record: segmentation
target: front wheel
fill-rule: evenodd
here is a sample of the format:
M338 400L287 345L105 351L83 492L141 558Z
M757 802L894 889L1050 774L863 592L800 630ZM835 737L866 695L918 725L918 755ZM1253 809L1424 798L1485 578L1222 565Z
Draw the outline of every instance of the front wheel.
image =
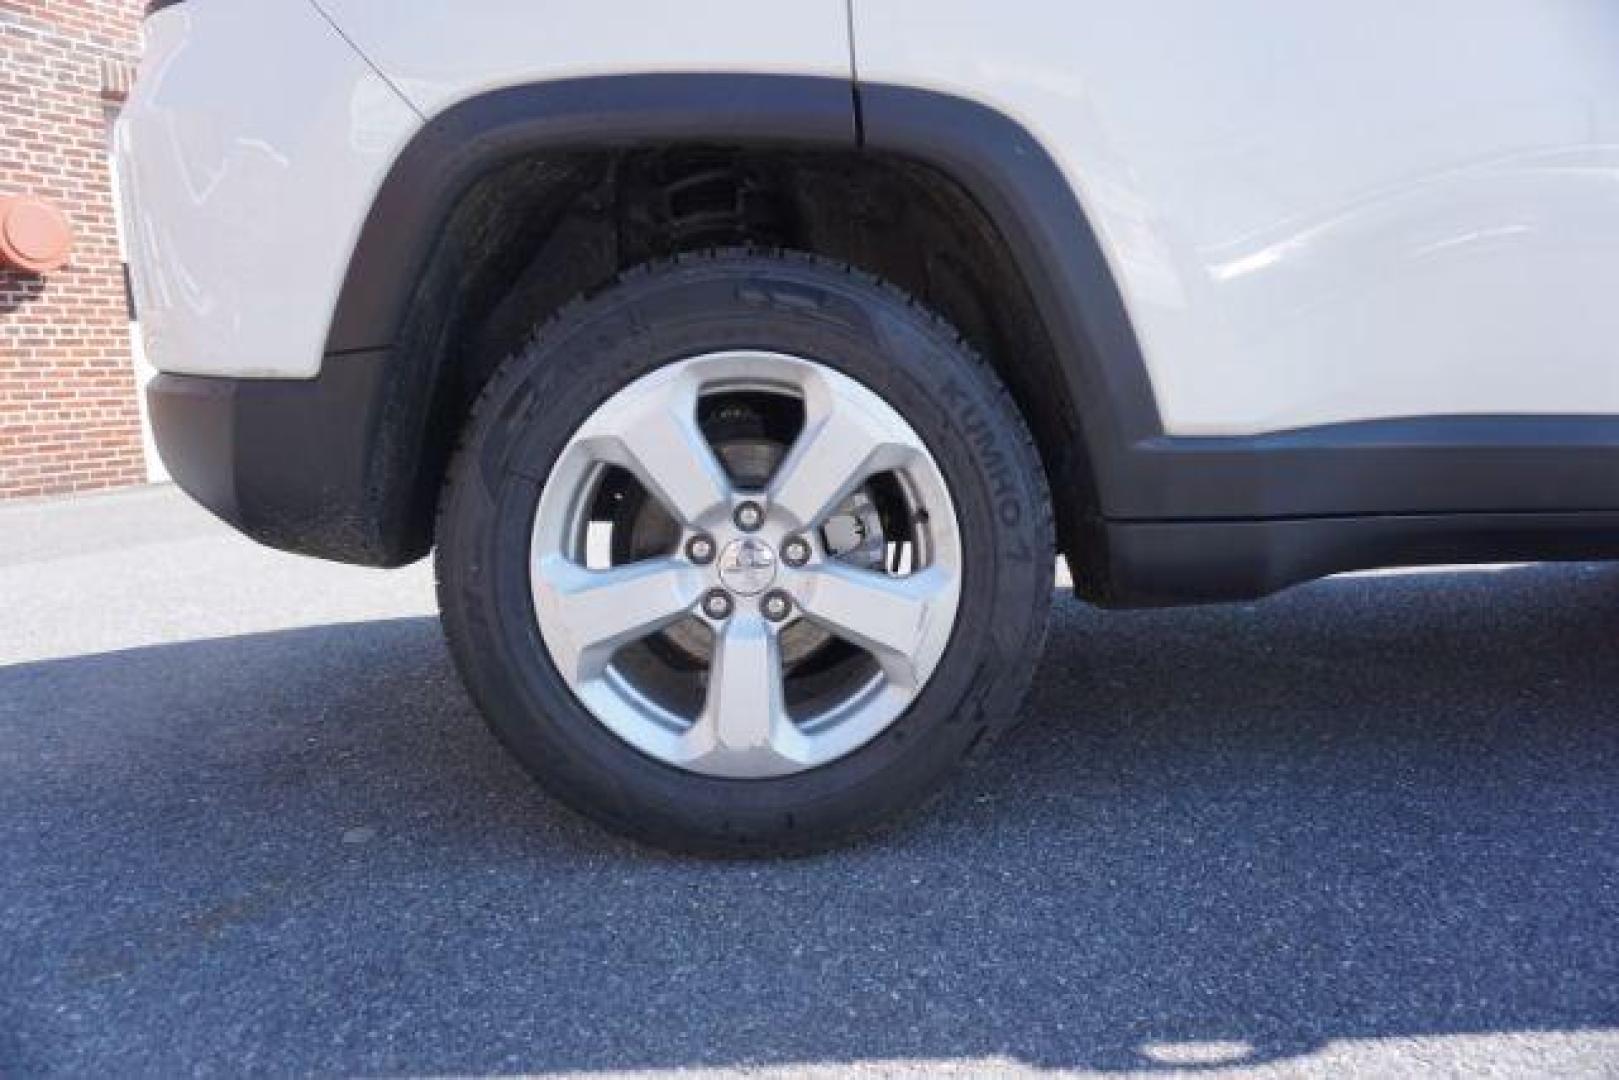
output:
M898 292L845 268L807 257L724 253L650 266L562 315L497 372L474 411L441 508L438 564L443 621L461 672L496 733L550 792L612 829L663 847L712 852L817 848L870 829L926 798L967 754L1011 721L1038 660L1052 585L1050 498L1023 422L993 375L944 324Z

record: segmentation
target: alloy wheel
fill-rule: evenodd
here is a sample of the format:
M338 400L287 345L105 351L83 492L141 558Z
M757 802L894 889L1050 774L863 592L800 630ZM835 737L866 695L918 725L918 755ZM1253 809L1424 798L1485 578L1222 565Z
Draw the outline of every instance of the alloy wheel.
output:
M899 719L925 686L950 641L961 593L961 538L948 487L931 453L904 418L870 389L823 363L776 353L737 351L690 357L647 374L608 398L574 434L542 486L532 528L529 575L540 634L555 668L586 709L618 737L658 761L693 773L732 779L762 779L792 774L830 763L865 745Z

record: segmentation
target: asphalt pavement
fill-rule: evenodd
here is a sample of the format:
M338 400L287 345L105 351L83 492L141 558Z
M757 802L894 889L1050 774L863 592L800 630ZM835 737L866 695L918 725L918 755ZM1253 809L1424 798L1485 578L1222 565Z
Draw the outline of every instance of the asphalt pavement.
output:
M1106 614L1061 594L1026 723L928 811L882 839L818 858L756 863L682 860L615 841L543 797L488 735L455 678L435 616L427 566L387 573L325 565L253 547L167 489L0 508L0 1077L312 1074L985 1075L989 1074L1619 1076L1619 567L1575 564L1333 578L1254 605Z

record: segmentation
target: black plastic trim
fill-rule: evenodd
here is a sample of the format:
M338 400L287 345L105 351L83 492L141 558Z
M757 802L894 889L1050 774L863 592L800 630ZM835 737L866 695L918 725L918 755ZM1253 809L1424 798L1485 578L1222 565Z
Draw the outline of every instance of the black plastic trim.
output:
M831 79L744 75L656 75L576 80L498 91L458 105L429 123L396 162L365 224L340 299L321 376L307 383L163 376L151 390L163 456L181 485L252 536L278 547L353 562L395 566L425 552L431 541L418 482L433 380L402 376L411 366L395 354L413 295L453 206L481 175L535 149L597 148L662 140L712 140L866 150L922 161L952 177L984 209L1011 249L1060 356L1082 442L1051 477L1057 497L1074 505L1083 489L1099 495L1093 540L1105 548L1106 599L1130 603L1256 595L1317 574L1393 560L1619 556L1619 417L1428 417L1330 426L1247 438L1180 439L1164 435L1137 340L1103 252L1062 172L1037 141L1012 120L982 105L924 91Z
M856 147L854 109L847 80L788 76L671 74L586 78L503 89L464 101L432 119L405 149L391 169L365 222L340 294L326 347L328 353L387 347L397 340L415 287L456 202L479 177L524 154L539 150L592 149L701 138L784 145Z
M184 2L184 0L151 0L145 5L144 14L148 18L160 11Z
M1100 576L1111 585L1095 597L1110 606L1140 607L1249 600L1333 573L1390 566L1619 559L1619 511L1559 513L1425 514L1239 521L1117 522L1105 526L1107 565Z
M1229 519L1430 513L1558 512L1619 509L1619 416L1443 416L1369 421L1236 438L1153 438L1131 447L1120 495L1109 507L1110 517L1136 520Z
M375 350L328 362L313 380L239 379L160 374L148 384L148 399L157 448L174 481L201 504L254 539L279 549L345 562L381 566L403 565L426 552L430 539L407 516L408 507L397 495L403 484L378 469L388 460L388 441L379 429L389 368L387 353Z
M1061 170L1038 142L1014 121L983 105L931 92L874 84L860 85L857 106L842 80L777 76L678 74L581 79L499 91L460 104L430 122L395 164L365 224L340 299L327 346L332 355L393 345L449 210L477 176L535 148L559 149L705 137L848 149L863 135L866 149L919 160L953 178L981 205L1013 252L1061 360L1082 441L1052 479L1058 489L1093 487L1101 516L1116 520L1241 519L1260 517L1619 508L1619 429L1607 418L1434 417L1340 425L1243 438L1185 438L1165 436L1140 348L1102 249ZM390 394L432 393L424 380L388 390ZM420 408L400 408L398 416L426 415ZM1547 476L1547 460L1558 461L1556 476Z
M1084 455L1073 455L1073 467L1087 460L1103 514L1111 514L1128 496L1133 448L1163 431L1143 356L1122 298L1101 247L1066 177L1039 141L1006 115L978 103L932 92L863 82L859 88L865 148L922 161L958 182L986 213L1014 254L1062 363L1084 443ZM1076 476L1053 477L1058 487L1079 483Z
M406 480L381 475L389 460L388 440L381 436L390 358L384 349L333 358L314 381L244 380L163 374L150 383L149 397L159 449L175 480L198 501L254 539L284 550L366 565L398 566L425 553L430 540L398 492L409 488ZM1589 508L1560 510L1295 517L1241 520L1120 521L1101 523L1096 541L1103 565L1088 568L1097 598L1116 607L1249 599L1329 573L1390 564L1619 558L1619 509ZM1485 490L1517 436L1534 427L1548 433L1566 427L1556 419L1502 418L1467 420L1478 447L1449 450L1448 475L1453 483ZM1525 463L1554 494L1563 478L1590 469L1590 454L1578 447L1555 448L1542 437ZM1421 458L1389 451L1380 468L1421 473ZM1578 418L1568 435L1598 425L1619 436L1619 422ZM1443 502L1446 485L1427 490L1429 501ZM1497 440L1489 437L1491 423L1500 423Z
M1057 469L1056 485L1096 485L1105 514L1125 504L1136 445L1162 432L1140 349L1102 250L1060 169L1036 140L1011 119L985 106L942 94L866 83L855 94L845 80L784 76L673 74L590 78L506 89L463 102L430 121L393 166L363 229L343 287L327 343L328 353L387 347L399 339L412 296L451 209L476 178L525 153L700 138L833 149L865 148L921 161L951 177L984 209L1013 251L1062 359L1083 442Z

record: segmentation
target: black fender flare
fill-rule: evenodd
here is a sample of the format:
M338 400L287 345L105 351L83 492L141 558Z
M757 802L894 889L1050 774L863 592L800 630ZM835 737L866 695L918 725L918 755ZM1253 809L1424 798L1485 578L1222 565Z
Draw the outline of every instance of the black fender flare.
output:
M1104 507L1116 496L1107 483L1130 444L1158 432L1158 416L1135 336L1100 246L1059 167L1030 134L1002 113L971 101L932 92L826 78L743 74L662 74L590 77L511 87L475 96L432 118L396 159L361 230L334 313L326 347L326 368L397 350L415 288L459 199L480 176L534 151L585 150L687 141L885 153L920 162L950 178L980 205L1007 244L1054 345L1067 383L1064 396L1078 412L1073 424L1085 441L1057 463L1052 483L1059 492L1097 483ZM434 374L411 371L409 357L395 357L398 376L375 379L377 390L391 400L365 410L380 429L368 440L367 486L377 503L359 517L379 517L378 548L363 560L395 562L424 551L431 538L409 524L422 514L393 503L409 495L414 458L422 453L427 402L414 399L433 393Z

